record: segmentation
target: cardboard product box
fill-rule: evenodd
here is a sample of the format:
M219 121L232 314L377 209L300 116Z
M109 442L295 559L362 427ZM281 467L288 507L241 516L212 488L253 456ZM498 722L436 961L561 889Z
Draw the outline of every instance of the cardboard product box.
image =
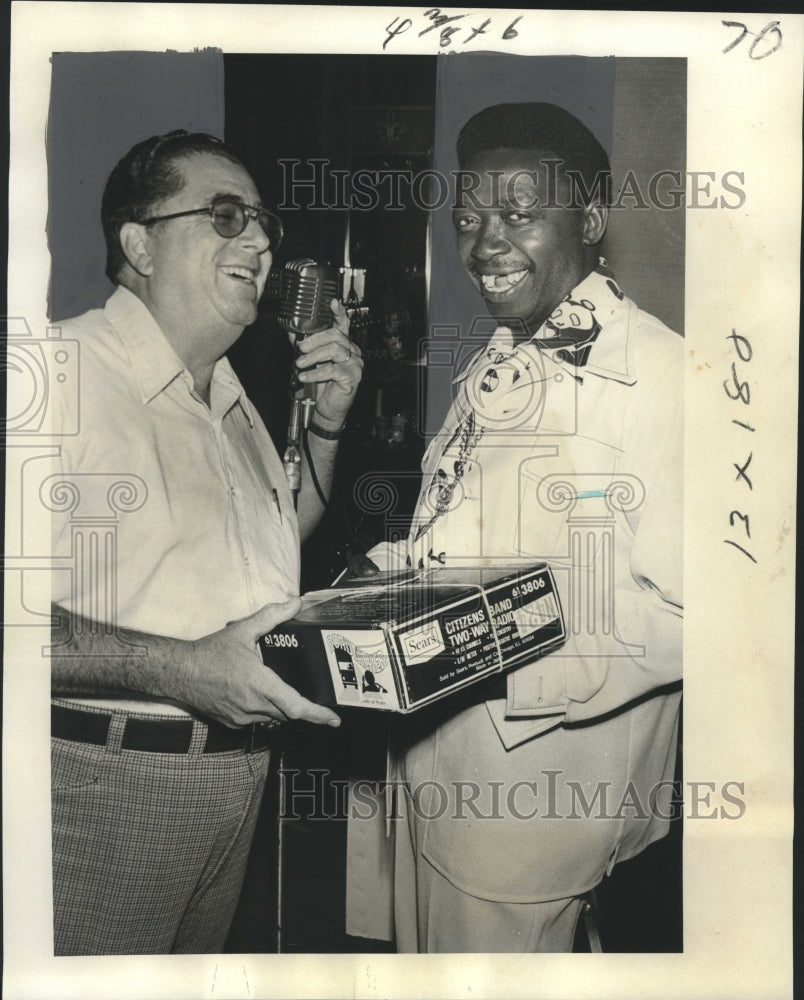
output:
M258 640L263 661L309 699L324 705L361 707L407 713L445 697L480 680L530 661L563 644L567 633L552 572L545 563L522 568L504 569L441 569L377 576L305 595L300 613Z

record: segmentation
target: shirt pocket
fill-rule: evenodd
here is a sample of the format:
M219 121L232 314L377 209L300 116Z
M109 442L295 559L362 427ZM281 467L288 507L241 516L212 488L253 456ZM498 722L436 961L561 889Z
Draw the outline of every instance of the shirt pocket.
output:
M609 505L610 489L616 473L619 450L603 442L577 435L563 436L540 435L527 457L520 463L518 473L518 508L515 523L514 549L522 556L534 556L551 561L570 561L580 568L594 561L600 539L597 529L613 523L614 513ZM579 544L577 529L583 526L586 530L584 543Z

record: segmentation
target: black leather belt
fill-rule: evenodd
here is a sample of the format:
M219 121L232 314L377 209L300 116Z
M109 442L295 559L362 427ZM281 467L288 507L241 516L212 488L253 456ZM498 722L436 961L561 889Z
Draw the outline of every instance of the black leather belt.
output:
M187 754L190 748L194 723L192 719L177 718L171 719L127 716L120 749L154 753ZM51 704L51 737L77 742L106 746L112 719L112 714L89 711ZM278 722L256 723L243 728L233 729L209 721L205 724L207 731L203 754L237 751L248 753L259 752L269 748Z

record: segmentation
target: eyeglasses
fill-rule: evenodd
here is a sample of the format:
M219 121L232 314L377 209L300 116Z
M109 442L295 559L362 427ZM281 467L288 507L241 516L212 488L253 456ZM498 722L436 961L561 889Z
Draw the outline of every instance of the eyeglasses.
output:
M276 252L283 238L283 225L279 218L267 210L246 205L230 198L217 198L207 207L147 218L143 221L142 225L150 225L160 222L188 216L208 214L217 233L224 238L233 238L242 234L246 228L249 219L256 219L264 232L268 236L271 251Z

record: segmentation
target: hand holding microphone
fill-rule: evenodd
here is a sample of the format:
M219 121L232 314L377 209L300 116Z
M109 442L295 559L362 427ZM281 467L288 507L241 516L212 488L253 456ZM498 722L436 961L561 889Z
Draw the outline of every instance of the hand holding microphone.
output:
M305 449L314 483L325 507L327 501L318 483L304 432L310 426L313 410L316 415L312 430L320 438L338 439L361 378L363 362L359 349L348 338L349 320L345 309L338 299L338 270L332 265L303 259L287 262L281 276L280 323L293 337L296 350L295 369L291 382L293 401L283 464L295 504L301 489L301 447Z
M362 375L363 363L359 348L348 338L349 320L345 309L338 299L338 269L331 265L304 259L287 262L282 274L279 320L282 326L294 335L297 352L295 377L291 388L298 399L314 401L317 422L327 430L335 432L342 427L357 390Z
M305 336L298 345L300 353L296 361L298 379L306 386L318 386L315 409L317 421L332 431L342 427L359 385L364 363L358 347L348 337L349 320L345 308L336 298L330 302L333 319L332 326L323 331Z

